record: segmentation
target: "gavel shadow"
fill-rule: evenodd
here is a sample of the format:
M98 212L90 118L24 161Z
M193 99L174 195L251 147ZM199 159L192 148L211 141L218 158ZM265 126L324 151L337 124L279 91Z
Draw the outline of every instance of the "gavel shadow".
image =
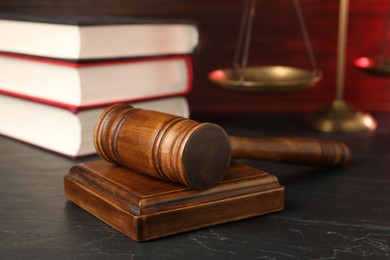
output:
M337 176L345 172L347 166L331 167L320 167L299 165L279 163L277 162L264 161L244 159L235 159L232 161L236 162L253 167L260 170L264 171L276 177L280 183L288 188L289 186L301 183L309 183L314 184L319 181L330 177L331 176ZM348 163L348 168L353 167L354 163L352 160Z
M310 211L316 210L320 202L330 203L334 200L338 198L339 194L344 191L349 184L348 179L348 173L356 167L359 167L358 163L351 160L347 166L343 166L330 168L323 168L308 166L293 165L270 162L241 159L237 162L258 169L276 177L281 185L285 187L284 200L284 205L283 214L301 214Z

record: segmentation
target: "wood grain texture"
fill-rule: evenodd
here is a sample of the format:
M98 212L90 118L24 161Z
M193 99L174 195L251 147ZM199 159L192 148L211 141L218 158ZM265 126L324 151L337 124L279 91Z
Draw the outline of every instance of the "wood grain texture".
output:
M312 138L253 138L233 136L229 137L223 129L215 124L199 122L185 118L159 112L135 108L127 104L116 104L105 109L97 121L94 133L94 143L98 154L107 161L121 165L141 173L160 179L182 184L200 190L204 190L212 187L219 183L224 177L232 157L248 158L306 165L329 166L337 166L345 164L349 160L350 152L346 145L338 141Z
M284 187L280 185L275 177L264 172L250 167L238 164L232 164L226 177L219 185L206 191L198 191L179 185L159 180L131 171L126 168L109 163L103 160L99 160L79 164L71 168L69 172L65 177L64 187L66 197L73 202L132 239L136 241L144 241L209 226L261 215L282 210L284 206Z
M231 147L232 151L232 157L237 158L245 158L265 160L279 162L308 165L322 166L326 167L339 166L343 165L349 161L350 157L350 152L348 147L343 143L336 141L327 139L309 138L254 138L230 136Z
M227 134L221 127L210 123L201 123L189 119L155 111L143 110L124 104L117 104L104 110L95 127L94 138L95 147L99 155L107 161L116 163L142 173L161 179L184 184L189 187L201 190L210 188L219 183L225 175L230 163L230 145Z

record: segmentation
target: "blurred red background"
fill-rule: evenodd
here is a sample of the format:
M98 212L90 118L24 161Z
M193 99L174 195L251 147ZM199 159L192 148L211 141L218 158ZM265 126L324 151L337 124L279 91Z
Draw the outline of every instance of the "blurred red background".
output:
M0 11L4 12L97 15L120 15L192 19L198 21L201 34L200 46L193 56L194 66L194 89L188 97L192 114L253 114L276 113L308 113L321 109L335 97L335 92L339 0L300 0L307 27L318 66L323 72L323 79L312 88L301 92L281 95L268 95L257 93L251 94L225 90L217 87L207 79L208 72L219 68L231 66L236 39L243 8L244 1L211 0L177 0L121 1L117 0L85 1L73 1L69 0L55 1L42 0L28 1L3 0L0 4ZM390 2L386 0L351 0L348 24L345 82L345 99L356 108L372 112L390 112L390 77L382 77L368 74L357 69L353 63L356 58L363 56L378 56L384 33L384 24L390 9ZM311 68L294 8L292 0L258 1L249 61L249 65L284 65Z

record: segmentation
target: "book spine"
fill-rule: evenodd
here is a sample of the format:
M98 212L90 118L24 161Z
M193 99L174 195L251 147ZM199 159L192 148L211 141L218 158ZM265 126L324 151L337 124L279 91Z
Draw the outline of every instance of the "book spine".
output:
M186 88L182 94L185 95L189 94L191 92L193 84L193 69L192 58L191 60L190 56L181 56L181 58L185 60L187 71L187 75L188 79L187 80L187 84Z

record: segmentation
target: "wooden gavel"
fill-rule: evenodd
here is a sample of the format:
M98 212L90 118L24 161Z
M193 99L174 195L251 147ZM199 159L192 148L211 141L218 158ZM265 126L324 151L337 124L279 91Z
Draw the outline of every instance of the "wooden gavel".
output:
M344 164L350 157L349 149L345 144L335 141L310 138L250 138L229 136L220 126L210 123L200 123L193 120L159 112L138 109L126 104L116 104L105 109L97 122L94 133L94 143L98 154L107 161L118 164L140 173L165 180L182 184L200 190L211 188L222 180L228 170L231 158L248 158L309 165L326 166L336 166Z

